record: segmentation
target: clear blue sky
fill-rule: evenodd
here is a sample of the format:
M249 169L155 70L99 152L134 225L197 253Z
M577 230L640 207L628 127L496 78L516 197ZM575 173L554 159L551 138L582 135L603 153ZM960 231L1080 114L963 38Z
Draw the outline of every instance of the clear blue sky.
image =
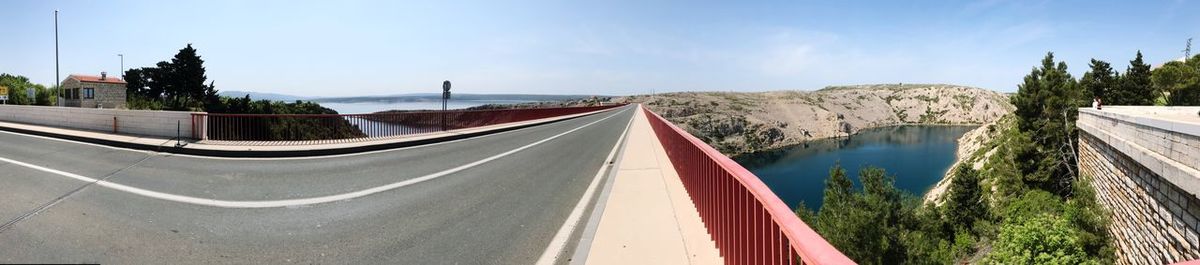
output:
M205 60L209 78L221 89L323 96L374 95L438 91L442 79L452 80L459 93L625 94L693 90L750 91L821 88L828 85L876 83L952 83L1010 92L1047 51L1054 51L1079 76L1090 58L1106 59L1122 70L1139 48L1155 64L1181 57L1185 39L1200 36L1200 3L1185 1L881 1L877 2L821 1L589 1L504 2L494 1L365 2L330 1L0 1L0 72L25 75L42 84L54 83L53 11L58 8L62 76L73 73L119 72L119 53L124 53L126 68L149 66L169 58L187 43L193 43Z

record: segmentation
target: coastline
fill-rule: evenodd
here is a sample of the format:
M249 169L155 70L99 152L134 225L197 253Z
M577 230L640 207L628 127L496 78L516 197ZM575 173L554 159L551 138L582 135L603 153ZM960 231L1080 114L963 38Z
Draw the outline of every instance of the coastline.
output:
M923 194L922 198L924 203L932 203L936 205L940 205L941 199L946 192L953 178L953 173L957 167L962 166L968 162L973 169L978 170L982 168L984 161L994 153L994 148L983 154L981 158L977 159L975 157L982 148L986 147L988 142L996 136L998 128L994 128L1002 121L998 120L997 121L983 125L966 133L958 139L958 144L955 161L945 172L942 177L936 184Z
M809 207L820 207L822 190L831 166L838 161L848 173L855 174L867 166L881 168L896 177L896 187L914 196L922 195L941 180L943 175L956 159L957 141L966 132L976 129L976 126L937 126L902 125L863 130L850 138L814 140L800 145L734 157L734 160L761 178L791 206L802 201Z
M940 123L900 123L896 124L886 124L861 128L850 134L844 135L837 135L821 137L815 137L802 140L784 145L774 146L769 148L758 150L754 150L751 152L742 152L722 153L731 159L738 156L749 155L764 152L769 152L788 148L803 144L809 143L813 141L836 139L843 139L852 137L865 130L879 129L888 127L909 126L973 126L982 127L993 123L964 123L960 124ZM960 158L956 152L956 164Z

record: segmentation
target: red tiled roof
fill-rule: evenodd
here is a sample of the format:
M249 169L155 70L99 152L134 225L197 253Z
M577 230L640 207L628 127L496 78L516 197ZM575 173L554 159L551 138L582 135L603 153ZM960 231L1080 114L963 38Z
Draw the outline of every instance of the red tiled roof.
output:
M118 77L112 76L108 76L103 80L101 80L100 76L81 75L77 74L73 74L68 77L68 79L73 79L77 80L81 82L100 83L127 84L127 83Z

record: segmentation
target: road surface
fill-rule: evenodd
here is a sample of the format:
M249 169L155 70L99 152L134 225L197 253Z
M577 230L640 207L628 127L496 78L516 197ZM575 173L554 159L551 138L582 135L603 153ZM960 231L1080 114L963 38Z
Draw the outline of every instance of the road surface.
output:
M595 178L630 121L635 107L629 106L602 113L514 131L437 144L359 154L313 158L283 159L233 159L196 157L129 150L10 133L0 132L0 246L0 263L44 262L55 263L327 263L390 264L531 264L537 261Z

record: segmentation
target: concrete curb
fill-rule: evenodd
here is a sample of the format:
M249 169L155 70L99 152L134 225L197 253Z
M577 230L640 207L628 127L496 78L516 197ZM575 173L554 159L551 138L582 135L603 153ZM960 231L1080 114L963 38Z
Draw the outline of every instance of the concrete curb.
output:
M243 158L272 158L321 156L347 154L416 146L475 137L520 129L590 116L609 111L605 110L565 118L543 121L476 132L449 134L445 136L408 141L349 147L303 150L281 150L277 151L257 150L216 150L145 144L94 138L0 126L0 131L5 131L56 138L89 143L132 149L168 153L216 157ZM173 143L169 141L165 143Z

